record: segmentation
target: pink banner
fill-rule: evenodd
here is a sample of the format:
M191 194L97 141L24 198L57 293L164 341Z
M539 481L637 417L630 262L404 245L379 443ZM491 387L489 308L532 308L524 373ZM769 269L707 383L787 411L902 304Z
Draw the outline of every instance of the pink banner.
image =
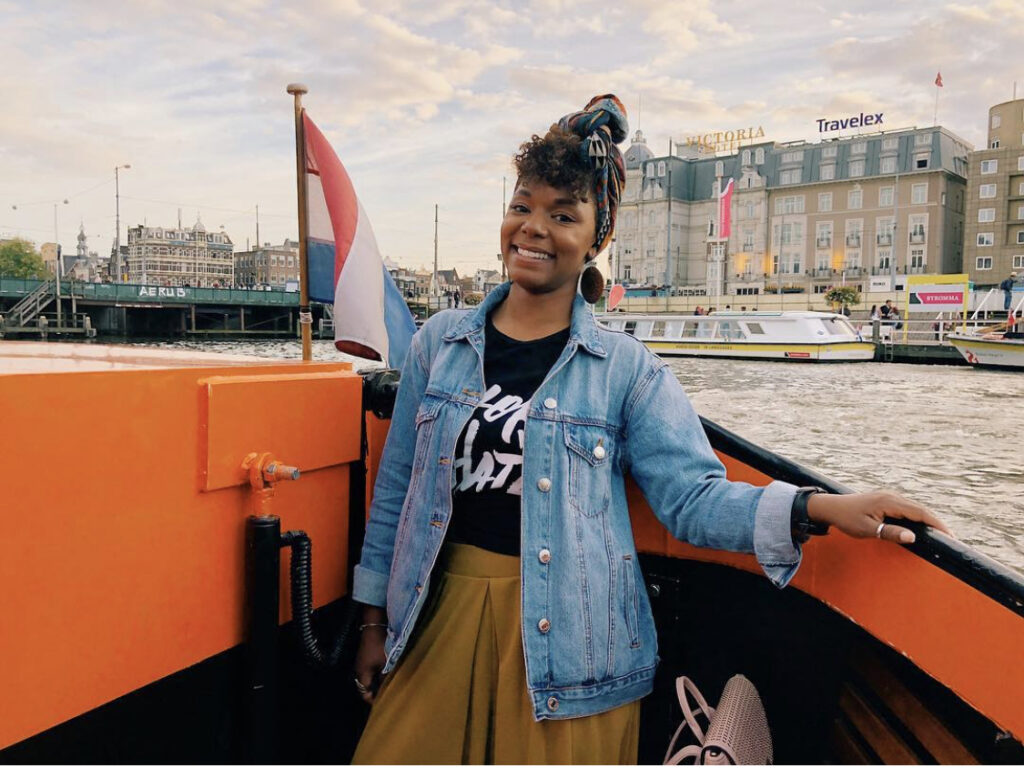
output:
M731 200L733 191L734 181L731 177L724 188L719 197L719 236L724 239L730 237L731 233Z

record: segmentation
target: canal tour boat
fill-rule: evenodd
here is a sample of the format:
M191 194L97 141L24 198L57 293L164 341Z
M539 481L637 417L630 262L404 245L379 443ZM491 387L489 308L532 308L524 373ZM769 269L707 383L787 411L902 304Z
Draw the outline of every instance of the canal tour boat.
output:
M1006 334L998 333L964 334L951 332L947 337L952 345L957 349L969 364L977 367L1024 370L1024 334L1017 333L1010 339Z
M737 312L723 311L704 316L668 314L629 314L614 312L598 316L598 321L610 329L633 335L659 356L691 356L815 362L848 362L874 360L875 344L865 340L843 315L824 312L806 311L769 312L765 311Z
M179 351L0 341L0 382L6 474L2 516L7 544L0 566L2 625L0 638L0 760L4 763L105 763L344 762L350 759L367 713L352 684L355 606L348 597L398 380L396 371L355 372L349 363L241 359ZM1018 763L1024 760L1024 577L958 541L912 523L918 540L906 548L879 541L855 541L834 530L805 544L803 564L789 587L779 591L763 576L753 556L693 548L669 537L634 484L627 497L647 593L653 605L662 662L654 693L643 701L640 762L660 762L678 719L673 678L686 673L714 703L728 677L741 672L757 686L766 709L778 763ZM777 479L843 494L839 484L705 420L702 425L731 478L761 485Z

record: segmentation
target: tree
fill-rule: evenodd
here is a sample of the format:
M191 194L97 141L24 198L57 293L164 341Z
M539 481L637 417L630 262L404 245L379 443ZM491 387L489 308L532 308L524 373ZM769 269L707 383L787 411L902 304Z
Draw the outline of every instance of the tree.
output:
M51 276L40 255L28 241L17 238L0 243L0 276L33 279L46 279Z
M844 310L847 306L854 306L860 303L861 298L860 293L858 288L854 286L843 286L839 287L831 287L825 296L825 300L832 304L840 306L840 311Z

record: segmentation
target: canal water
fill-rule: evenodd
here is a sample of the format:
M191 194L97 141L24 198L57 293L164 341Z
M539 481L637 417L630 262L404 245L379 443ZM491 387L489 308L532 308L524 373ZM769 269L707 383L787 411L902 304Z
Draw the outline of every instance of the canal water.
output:
M961 540L1010 567L1024 573L1024 373L985 371L963 367L869 363L823 365L684 358L672 358L669 364L701 415L755 443L816 470L856 491L891 488L929 507L941 517ZM280 358L301 358L299 342L274 340L234 342L174 342L163 345ZM352 359L335 350L331 341L315 341L314 359ZM357 368L378 365L357 359Z

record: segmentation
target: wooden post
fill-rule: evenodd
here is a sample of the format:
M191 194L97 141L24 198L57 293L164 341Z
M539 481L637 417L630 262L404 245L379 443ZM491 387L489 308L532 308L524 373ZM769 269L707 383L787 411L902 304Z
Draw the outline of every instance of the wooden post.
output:
M296 144L299 255L300 275L300 299L299 316L302 344L302 360L307 361L312 360L312 340L311 335L312 315L309 304L309 287L307 241L307 194L305 174L305 145L301 96L309 91L304 84L292 83L287 86L287 92L294 97Z

